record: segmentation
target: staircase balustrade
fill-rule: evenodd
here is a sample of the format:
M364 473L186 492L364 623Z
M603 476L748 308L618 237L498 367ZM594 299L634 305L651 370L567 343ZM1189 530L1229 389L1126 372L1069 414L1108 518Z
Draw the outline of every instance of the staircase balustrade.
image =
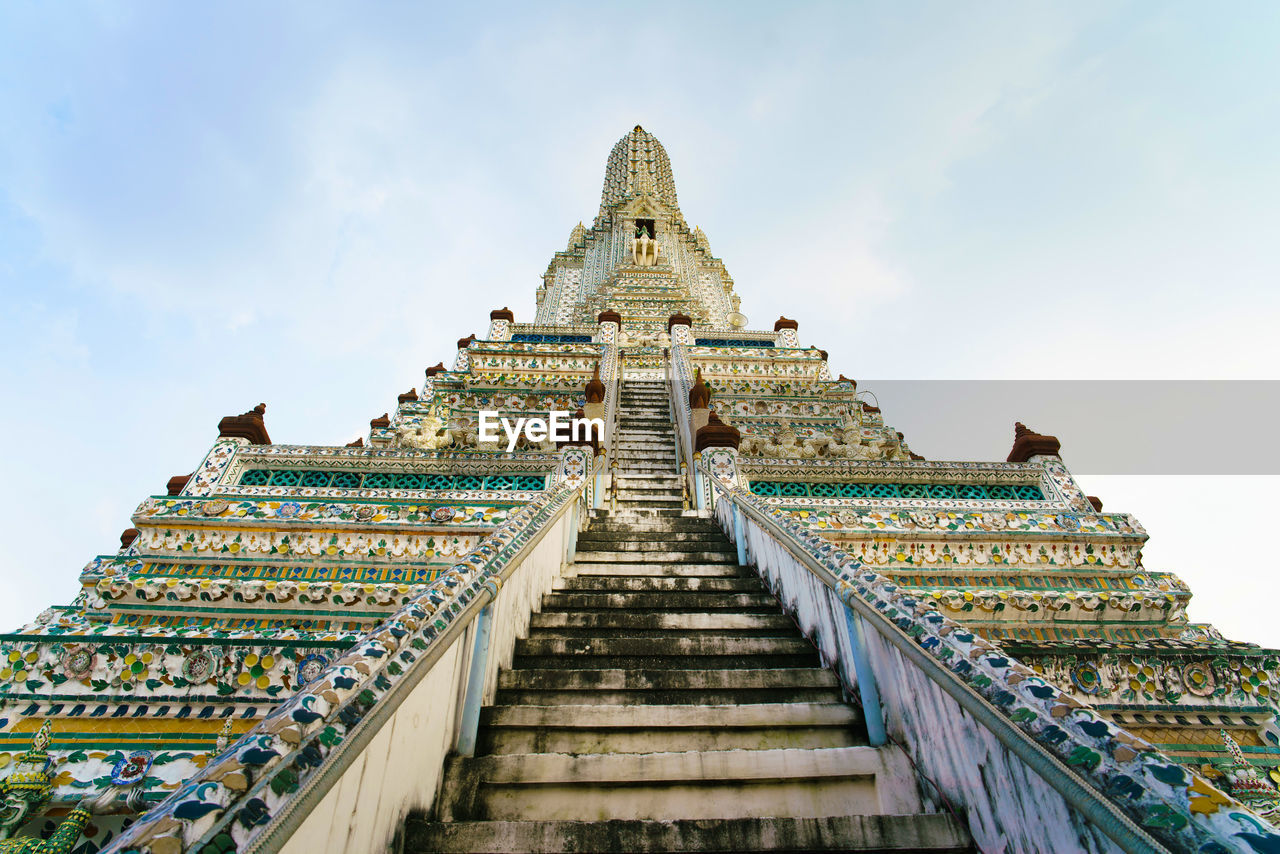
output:
M977 847L983 851L1154 851L1249 852L1263 851L1275 829L1186 769L1061 691L991 643L941 614L931 601L903 590L838 547L762 503L739 485L719 479L703 464L699 479L711 485L715 516L722 530L738 545L743 564L752 565L848 685L857 684L873 744L879 724L882 735L902 744L923 776L965 813Z

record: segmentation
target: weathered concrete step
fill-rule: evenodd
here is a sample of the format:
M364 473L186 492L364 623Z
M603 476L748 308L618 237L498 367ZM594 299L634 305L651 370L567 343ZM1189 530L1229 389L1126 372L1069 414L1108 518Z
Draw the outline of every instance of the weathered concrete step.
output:
M500 673L496 703L501 704L528 704L685 705L689 704L734 705L805 702L841 702L842 693L833 674L823 668L724 668L691 670L651 668L566 669L554 665L550 667L504 671Z
M663 501L682 500L681 490L668 487L657 489L647 489L623 488L619 487L617 495L619 501L648 501L659 500Z
M772 726L781 727L839 726L852 727L859 723L858 713L850 706L843 703L780 703L743 706L723 705L653 705L649 706L607 705L525 705L486 707L481 714L481 726L542 727L603 729L624 728L632 729L685 728L701 729L711 725L729 728Z
M728 578L641 576L637 577L623 576L581 576L555 579L553 590L571 591L667 592L671 591L692 592L762 592L762 586L757 578L743 577Z
M725 535L717 529L712 530L700 525L696 530L602 530L594 524L591 528L579 534L578 542L626 543L643 542L727 542Z
M499 689L496 702L500 704L539 704L596 703L618 705L675 704L716 704L739 705L786 702L828 702L842 700L841 691L833 688L798 688L794 689L754 689L658 690L652 689L587 691L568 689Z
M706 534L689 535L681 536L675 533L669 533L663 536L656 536L649 538L639 538L632 535L620 535L615 538L599 536L588 537L580 535L578 542L578 551L651 552L656 550L675 551L731 551L730 547L725 545L724 538Z
M727 577L754 577L754 573L731 563L709 564L631 564L574 562L574 572L579 576L617 576L626 577L649 576Z
M515 642L515 656L573 656L577 663L589 657L629 656L730 657L748 656L771 657L816 656L816 650L807 640L800 637L780 637L733 634L698 634L684 637L674 636L646 637L622 636L567 637L558 635L554 629L547 629Z
M673 498L664 495L647 495L643 494L627 495L620 491L618 497L619 504L637 505L660 504L669 504L673 502L679 506L680 501L679 495Z
M736 553L733 549L713 549L683 550L674 548L677 544L673 543L671 549L657 550L657 549L634 551L620 550L596 550L578 549L576 559L588 563L677 563L686 561L711 563L736 562L737 558Z
M471 852L478 854L506 854L510 852L544 852L548 854L587 854L591 852L634 852L641 854L664 852L788 852L811 851L844 852L933 852L953 854L973 851L969 835L949 814L842 816L805 818L775 817L721 820L609 820L593 822L545 821L429 822L411 818L406 826L403 854L425 854L429 852Z
M511 754L458 759L450 763L441 819L540 820L675 819L747 818L768 816L815 817L842 814L912 813L921 810L912 778L878 786L879 778L911 773L890 761L890 749L852 746L815 749L744 750L622 754Z
M678 611L737 610L746 613L777 612L779 603L771 596L764 593L744 593L666 592L658 593L636 592L552 592L543 597L543 610L597 610L607 608Z
M627 520L635 520L659 518L677 518L683 516L684 510L678 507L627 507L619 504L617 512L613 513L606 508L603 514L610 514L612 518Z
M728 541L721 533L702 530L652 530L606 531L589 530L580 534L578 541L580 550L594 549L604 551L617 547L627 551L626 546L645 548L651 548L677 544L694 545L700 544L700 548L723 547Z
M785 749L816 749L866 744L856 712L844 703L809 704L782 703L747 705L607 705L599 704L539 706L533 705L498 706L482 710L479 754L548 753L582 754Z
M531 629L558 629L562 631L607 629L612 630L623 630L627 633L641 630L671 632L718 632L732 631L781 633L796 630L793 621L781 614L681 613L631 613L616 611L580 612L560 612L536 613L531 616Z
M719 532L718 526L711 520L694 517L671 519L619 520L615 517L611 517L605 512L597 511L597 516L592 521L587 533L631 533L647 535L651 532L657 533L668 532Z
M681 491L677 488L666 487L649 489L643 488L619 487L618 494L618 500L646 500L650 499L673 500L683 500Z
M632 472L625 474L620 474L615 483L621 487L647 489L673 489L680 492L679 475L672 469L668 470L648 472ZM650 455L646 455L646 462L651 465L657 465L660 461L658 456L669 453L666 451L656 452Z
M588 641L598 640L598 636L563 638L558 640L580 641L584 651L569 654L571 659L566 662L566 654L558 652L544 655L518 654L513 659L512 669L545 669L559 666L568 669L636 669L640 668L659 669L681 669L693 666L726 670L759 668L762 664L774 668L794 668L805 669L818 666L820 661L816 651L788 654L781 653L766 656L759 653L724 655L682 653L665 655L645 650L638 642L647 640L658 641L670 638L631 638L634 654L599 654L585 648L591 645Z

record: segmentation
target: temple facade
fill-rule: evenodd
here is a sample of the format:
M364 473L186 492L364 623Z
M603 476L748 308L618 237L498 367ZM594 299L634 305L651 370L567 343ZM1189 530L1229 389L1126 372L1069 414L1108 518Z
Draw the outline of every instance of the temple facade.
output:
M469 335L349 447L303 446L272 442L263 405L223 418L206 457L139 504L117 550L92 558L80 573L81 593L0 637L0 834L0 851L286 850L315 808L377 811L377 805L302 800L344 779L354 750L390 727L442 644L467 644L455 664L457 708L420 710L447 742L467 730L466 715L493 702L512 655L499 653L472 688L467 669L480 653L471 606L521 595L493 565L577 506L557 573L574 564L578 530L614 518L647 487L627 487L627 467L648 445L630 447L619 420L626 388L659 387L672 438L670 462L639 468L671 485L670 517L718 521L746 569L754 566L828 666L852 673L841 689L869 723L915 762L916 811L958 813L965 845L984 845L983 797L915 755L932 751L909 710L895 713L893 664L864 662L855 628L826 629L805 598L764 570L770 556L742 519L756 519L811 568L837 556L848 573L827 586L892 617L893 624L959 681L1080 779L1111 809L1172 850L1235 850L1225 815L1257 839L1275 840L1267 823L1280 802L1279 652L1225 639L1213 627L1188 621L1189 590L1174 574L1142 562L1146 533L1137 519L1081 492L1057 440L1018 424L1004 461L933 461L917 454L851 380L830 370L826 351L802 341L798 319L751 329L724 264L680 211L670 160L658 140L637 125L609 154L599 210L589 228L580 222L548 265L527 321L508 308L493 310L484 336ZM605 429L576 444L522 436L513 450L479 430L482 411L545 417L556 411L601 418ZM1140 850L1091 840L1092 809L1067 798L1077 850ZM387 825L430 806L444 784L435 770ZM516 652L540 597L529 592L509 619ZM1125 798L1160 819L1145 824ZM1008 814L1034 815L1034 804L1018 803Z

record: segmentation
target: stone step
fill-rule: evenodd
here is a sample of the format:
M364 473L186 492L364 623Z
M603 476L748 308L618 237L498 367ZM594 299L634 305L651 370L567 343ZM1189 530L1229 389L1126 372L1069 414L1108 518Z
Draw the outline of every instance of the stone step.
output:
M726 537L718 531L713 532L704 530L674 531L598 531L593 528L579 534L577 543L580 549L585 548L587 543L600 544L602 548L612 548L623 544L688 543L713 543L727 547Z
M494 821L439 823L411 817L406 825L403 854L425 854L429 852L473 852L477 854L496 854L510 852L544 852L548 854L580 854L584 852L654 852L796 852L800 851L961 852L973 851L968 832L948 814L841 816L806 818L776 817L717 820L611 820L588 822L566 821Z
M500 672L496 701L498 705L521 704L549 705L562 703L619 705L648 704L720 704L743 705L766 703L816 702L840 702L843 694L833 673L821 668L712 668L693 670L674 668L590 668L568 669L553 665L546 668L507 669Z
M912 786L876 785L881 776L894 776L887 749L857 746L835 748L588 754L514 754L456 758L449 763L440 811L442 820L503 820L726 819L784 815L794 817L918 812L921 808Z
M778 749L795 748L811 749L853 746L867 743L857 714L845 703L786 703L743 705L607 705L603 704L517 705L490 707L482 711L478 754L545 753L585 754Z
M674 495L678 497L682 494L682 490L678 482L656 482L639 479L632 479L625 481L618 481L617 487L620 494L624 492L642 495L653 494Z
M623 577L660 576L723 577L749 577L749 570L744 570L733 563L711 564L640 564L590 563L574 561L574 571L577 576L618 576Z
M660 550L656 549L638 551L616 550L600 550L578 549L575 559L587 563L679 563L683 562L706 563L714 563L737 562L736 550L729 547L698 549L677 549L676 546L683 545L691 546L695 544L685 544L671 543L672 548Z
M759 592L763 588L758 578L744 577L701 577L679 576L674 577L658 576L610 576L589 575L556 579L552 590L563 591L627 591L642 592L646 591L661 592Z
M719 530L711 520L693 517L688 517L671 519L619 520L610 517L606 514L602 514L593 519L587 533L633 533L642 534L668 532L700 532L714 530Z
M516 658L546 656L573 656L576 663L590 657L679 657L684 660L692 656L710 658L750 656L762 659L804 657L809 667L811 657L816 658L816 651L808 641L801 637L782 637L716 633L701 633L688 636L660 636L640 637L621 635L586 637L560 635L553 629L545 629L515 642Z
M775 613L779 605L773 597L765 593L643 592L618 592L574 591L570 592L552 592L543 597L543 610L592 611L608 609L657 610L675 612L738 611L744 613Z
M561 611L532 614L530 629L554 629L566 634L578 631L591 631L608 630L633 636L637 632L717 632L766 633L776 635L797 631L793 621L781 614L689 613L656 613L652 612L630 613L619 611Z
M637 551L647 552L659 549L671 551L694 550L730 550L734 547L725 541L723 537L700 533L655 532L652 537L641 537L631 533L619 533L613 536L594 535L588 538L585 534L579 536L577 545L580 552L589 550L630 552Z

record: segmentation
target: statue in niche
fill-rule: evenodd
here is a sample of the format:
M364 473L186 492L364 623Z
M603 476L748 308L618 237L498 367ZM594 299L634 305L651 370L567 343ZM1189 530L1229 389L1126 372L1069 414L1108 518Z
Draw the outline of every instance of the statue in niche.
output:
M652 220L637 220L634 235L631 240L630 246L633 265L642 266L653 266L658 263L659 253L659 245L656 239L656 229Z

